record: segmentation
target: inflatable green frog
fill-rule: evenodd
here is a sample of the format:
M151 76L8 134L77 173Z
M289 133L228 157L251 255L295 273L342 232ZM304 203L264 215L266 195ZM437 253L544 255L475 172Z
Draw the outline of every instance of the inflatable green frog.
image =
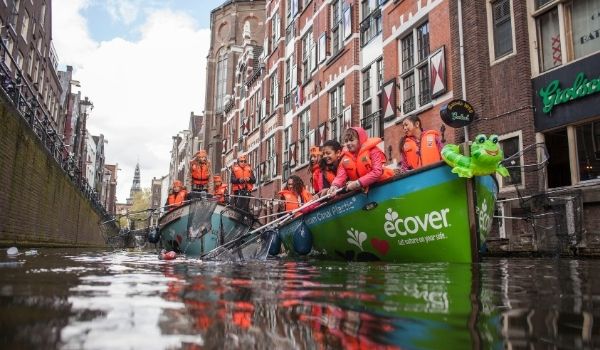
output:
M475 139L471 146L471 157L464 156L460 153L459 146L454 144L449 144L443 147L441 154L445 162L452 167L452 172L457 174L461 177L467 177L489 175L496 173L504 177L509 176L508 170L500 164L504 157L502 149L498 146L498 135L492 135L487 139L485 135L479 134Z

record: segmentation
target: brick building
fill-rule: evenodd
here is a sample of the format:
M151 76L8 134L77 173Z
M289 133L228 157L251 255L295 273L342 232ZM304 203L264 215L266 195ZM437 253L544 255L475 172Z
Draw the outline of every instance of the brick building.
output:
M499 134L500 144L508 157L516 154L510 165L510 178L499 179L500 190L496 230L498 238L507 239L512 250L555 250L562 243L583 248L599 243L598 204L597 177L600 155L600 127L598 123L600 48L600 0L561 1L555 0L490 0L471 2L440 0L389 1L295 0L272 0L265 3L264 39L261 45L253 30L247 30L239 49L233 76L225 97L222 148L222 175L229 179L227 170L239 154L247 154L258 178L255 196L271 198L281 189L283 181L291 174L298 174L309 184L308 162L310 145L320 145L327 139L339 139L343 130L350 125L361 125L373 136L383 137L382 146L391 165L399 159L399 140L404 134L400 123L408 116L420 116L425 128L439 130L445 143L464 142L466 130L471 141L478 133ZM440 109L453 99L465 99L474 106L477 118L468 128L455 129L441 125ZM547 167L539 166L548 158L536 143L546 145L550 159Z
M8 74L13 77L21 77L23 86L19 87L21 94L30 101L37 99L37 103L41 106L49 117L49 121L54 129L61 133L64 115L59 99L61 94L61 87L57 73L58 59L52 41L51 0L31 1L8 0L0 2L0 22L2 41L2 46L0 53L3 56L1 74Z
M204 137L203 145L208 153L209 159L215 171L219 171L222 167L223 128L224 118L223 112L225 106L230 98L234 88L236 65L242 50L244 26L247 22L254 45L262 42L264 31L265 2L248 0L227 0L219 7L211 11L211 44L207 59Z
M598 178L600 164L595 150L600 143L596 127L599 121L600 83L594 81L600 74L600 0L565 1L541 0L516 1L512 0L488 0L480 2L455 2L450 9L453 46L458 47L464 42L464 73L461 74L461 58L459 49L453 51L455 91L465 91L459 95L473 105L481 118L468 128L471 139L476 133L498 134L506 157L524 151L512 161L509 178L499 179L500 189L497 226L498 237L508 240L508 249L513 250L555 251L570 248L587 249L597 247L600 242L600 225L596 218L600 209ZM464 138L462 130L457 130L457 138ZM543 147L529 147L537 142ZM547 160L547 167L537 166Z

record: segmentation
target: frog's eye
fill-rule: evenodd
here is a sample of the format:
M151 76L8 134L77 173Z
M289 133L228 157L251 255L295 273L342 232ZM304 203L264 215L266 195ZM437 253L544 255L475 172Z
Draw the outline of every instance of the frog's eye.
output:
M496 135L492 135L491 134L490 139L494 144L497 144L498 142L498 136Z
M486 139L485 135L478 135L476 138L476 142L480 144L483 144L486 140Z

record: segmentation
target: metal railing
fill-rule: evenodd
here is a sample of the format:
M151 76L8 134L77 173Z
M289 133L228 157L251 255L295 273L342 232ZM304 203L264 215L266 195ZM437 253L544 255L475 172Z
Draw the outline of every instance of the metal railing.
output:
M66 173L73 184L77 187L92 206L104 219L112 216L101 203L99 194L87 181L74 156L73 156L52 124L50 117L39 102L37 93L29 84L2 40L0 40L0 88L9 102L13 104L19 114L27 124L62 170ZM6 58L10 59L11 64L14 68L14 75L4 62Z

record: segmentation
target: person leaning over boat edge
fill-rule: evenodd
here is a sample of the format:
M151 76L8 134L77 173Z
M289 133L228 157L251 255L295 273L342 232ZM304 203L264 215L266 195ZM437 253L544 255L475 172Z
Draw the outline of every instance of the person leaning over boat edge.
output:
M233 195L240 196L235 198L234 202L238 208L248 211L249 199L245 197L250 197L253 186L256 180L251 167L247 162L247 158L246 155L240 155L237 160L237 163L232 166L232 174L231 178Z
M296 175L291 175L286 182L286 188L283 189L278 193L282 201L280 205L280 211L288 212L298 208L303 205L313 200L313 196L308 192L304 183L300 177Z
M343 153L343 149L340 143L335 140L327 140L321 148L322 150L322 156L319 165L321 171L321 175L313 186L318 196L325 195L336 177L339 161Z
M441 156L442 143L440 137L440 133L436 130L423 130L421 121L419 117L415 115L404 119L402 125L406 135L400 140L399 148L401 155L401 160L399 166L399 172L403 173L410 170L414 170L430 164L438 162L442 159Z
M351 127L345 131L343 138L345 144L346 150L343 155L334 180L327 194L334 193L345 185L347 190L351 191L367 187L376 182L386 180L394 175L393 170L385 167L386 157L384 153L376 146L382 141L381 138L368 138L365 130L360 127Z
M321 156L321 152L318 146L312 146L310 149L310 166L308 169L310 176L310 182L312 186L315 193L318 193L322 188L316 189L319 185L321 174L320 164Z
M169 206L169 210L172 210L182 205L182 204L187 198L187 191L180 180L175 180L173 183L172 188L168 196L167 200L166 205Z
M195 155L190 162L190 172L192 191L208 191L208 184L211 176L210 171L210 165L207 158L207 152L204 150L199 150Z

